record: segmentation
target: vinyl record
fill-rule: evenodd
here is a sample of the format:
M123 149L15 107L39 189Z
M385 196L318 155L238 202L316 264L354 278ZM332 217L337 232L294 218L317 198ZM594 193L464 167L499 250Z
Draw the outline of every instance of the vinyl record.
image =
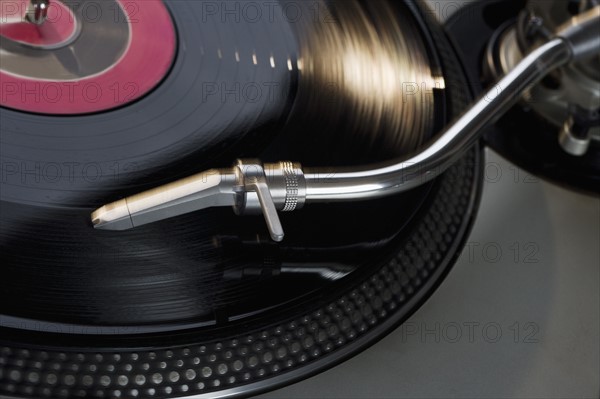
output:
M283 218L287 235L283 244L272 243L260 217L237 217L228 209L206 210L125 232L96 231L90 226L90 212L100 205L210 167L228 165L236 157L259 156L264 160L287 159L323 166L379 161L413 152L469 102L463 72L440 27L423 15L415 3L382 1L304 2L280 1L265 8L255 3L179 1L140 1L138 6L155 10L137 22L163 32L152 79L142 78L146 89L137 96L102 105L98 103L56 109L42 91L40 104L2 99L0 225L3 282L0 294L0 394L19 397L220 397L250 394L303 378L331 366L373 342L410 315L437 286L454 261L468 233L477 204L481 179L480 148L474 149L443 177L412 192L367 203L313 206ZM77 84L80 77L114 73L120 85L136 74L118 68L132 46L117 50L125 32L150 52L157 38L136 36L135 19L131 9L116 0L103 3L109 11L115 4L126 18L117 18L93 27L80 5L63 2L81 25L54 44L19 43L23 36L2 31L2 51L47 55L63 78L38 74L51 72L32 63L28 78L38 83ZM102 69L96 62L88 64L90 50L114 34L114 48L103 70L86 75L85 68ZM73 63L67 63L56 52L70 52Z

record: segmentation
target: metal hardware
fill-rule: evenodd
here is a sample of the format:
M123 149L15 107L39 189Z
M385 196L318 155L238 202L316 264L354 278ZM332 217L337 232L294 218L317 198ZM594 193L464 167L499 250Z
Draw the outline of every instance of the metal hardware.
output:
M530 110L550 124L556 127L557 139L564 151L572 156L585 156L592 143L600 141L600 126L596 121L600 103L599 56L579 56L589 50L593 53L600 36L600 26L585 26L593 22L584 13L598 3L587 1L571 2L571 13L583 14L565 22L567 13L560 10L567 10L568 5L559 1L546 1L544 2L530 2L530 6L522 12L518 22L499 31L488 47L485 68L496 78L511 70L520 62L527 51L554 36L553 31L558 30L573 43L572 50L580 61L571 63L547 75L542 82L524 93L522 107ZM589 40L575 37L579 35L587 36Z
M284 233L277 211L290 212L304 205L305 182L301 166L290 162L281 162L277 164L268 164L263 166L259 160L239 160L234 168L237 176L237 185L234 189L237 196L234 208L237 214L242 215L246 213L258 212L263 214L272 239L278 242L283 241Z
M209 207L224 206L232 206L238 215L257 213L263 213L273 241L283 241L284 233L277 211L288 212L301 208L306 197L306 185L301 165L288 162L263 165L259 160L240 160L230 169L214 169L101 207L91 215L95 228L109 230L125 230Z
M38 25L42 25L46 21L49 7L50 5L50 0L30 0L26 13L25 19L29 22Z

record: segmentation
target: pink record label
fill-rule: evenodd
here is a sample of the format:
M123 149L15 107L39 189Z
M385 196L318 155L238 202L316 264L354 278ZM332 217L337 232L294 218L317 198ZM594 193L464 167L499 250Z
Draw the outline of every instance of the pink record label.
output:
M25 18L28 1L23 0L13 1L1 0L0 5L0 55L2 59L0 67L0 105L17 110L46 114L65 115L83 114L104 111L122 106L142 97L158 85L168 72L176 53L176 35L173 23L166 7L161 0L116 0L105 2L82 1L72 8L57 0L51 1L46 21L41 26L28 22Z

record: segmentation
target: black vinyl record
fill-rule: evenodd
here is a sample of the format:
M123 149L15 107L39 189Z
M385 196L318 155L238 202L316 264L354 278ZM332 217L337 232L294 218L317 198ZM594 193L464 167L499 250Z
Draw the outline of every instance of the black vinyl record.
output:
M466 106L470 99L463 71L440 26L426 17L418 3L382 1L298 2L283 1L259 11L232 6L233 2L204 2L175 0L164 2L175 29L176 45L168 70L142 97L93 112L58 114L19 109L4 103L0 109L2 173L0 197L0 242L2 246L0 305L0 394L18 397L243 397L303 378L333 365L366 347L408 317L443 279L462 248L477 207L481 182L481 150L475 147L444 176L411 192L372 202L313 206L281 218L286 228L286 240L280 244L272 242L260 217L238 217L229 209L210 209L125 232L96 231L91 225L90 214L97 206L209 168L229 165L235 158L260 156L263 160L290 159L317 166L351 165L384 160L412 153Z

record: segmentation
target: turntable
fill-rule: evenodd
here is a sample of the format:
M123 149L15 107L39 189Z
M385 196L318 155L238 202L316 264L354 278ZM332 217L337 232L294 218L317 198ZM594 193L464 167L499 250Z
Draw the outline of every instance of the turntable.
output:
M271 2L122 0L85 1L35 0L1 1L1 185L0 396L43 398L68 397L210 398L247 396L292 383L332 367L369 346L407 320L439 286L461 254L477 215L485 173L484 142L537 173L578 189L597 193L600 179L598 149L598 67L600 6L586 1L562 11L560 1L514 5L492 22L481 16L478 41L463 40L470 26L458 17L444 29L422 3L409 1L286 1ZM543 126L533 148L514 126Z

